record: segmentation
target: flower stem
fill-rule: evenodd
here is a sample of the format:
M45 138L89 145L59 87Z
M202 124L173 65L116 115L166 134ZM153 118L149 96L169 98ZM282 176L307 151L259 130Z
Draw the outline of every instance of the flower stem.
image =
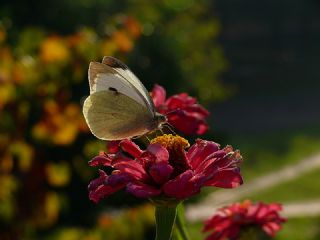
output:
M156 208L155 212L156 226L156 240L170 240L172 235L173 225L174 225L177 211L177 205L157 205Z
M177 214L176 225L178 232L179 230L180 235L183 240L189 240L189 237L187 232L185 223L184 218L184 207L182 203L180 203L177 208Z

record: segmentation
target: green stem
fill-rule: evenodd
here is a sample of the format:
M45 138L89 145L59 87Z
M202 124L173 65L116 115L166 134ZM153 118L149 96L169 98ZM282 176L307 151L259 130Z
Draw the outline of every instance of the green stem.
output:
M156 221L156 240L170 240L172 236L173 224L174 226L177 210L177 206L175 205L156 205L155 215Z
M182 203L180 203L177 208L177 214L176 225L178 232L179 230L180 236L181 236L183 240L189 240L189 237L186 229L186 225L184 219L184 207Z

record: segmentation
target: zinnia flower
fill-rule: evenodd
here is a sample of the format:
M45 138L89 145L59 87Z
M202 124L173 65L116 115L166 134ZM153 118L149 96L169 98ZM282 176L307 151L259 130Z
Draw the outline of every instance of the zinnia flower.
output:
M181 132L189 135L196 134L200 135L205 133L208 128L205 118L208 117L209 113L205 108L198 104L196 99L190 96L186 93L181 93L170 97L166 99L166 92L164 88L159 85L155 85L151 93L151 96L155 105L157 111L162 114L167 116L168 122Z
M239 150L234 151L230 145L220 150L218 144L211 141L202 140L198 139L187 151L185 149L189 147L188 141L180 136L167 135L163 135L152 140L146 150L141 150L135 143L130 140L122 140L119 144L121 150L116 153L102 153L89 162L89 166L104 166L114 168L113 172L109 176L104 170L99 170L100 177L90 182L88 187L89 191L89 197L92 201L96 202L123 188L128 192L137 197L146 198L170 198L182 200L200 192L201 187L206 186L212 186L224 188L233 188L242 184L242 179L238 165L242 159Z
M248 199L242 203L236 203L226 207L219 209L215 215L206 221L203 231L206 232L213 232L205 240L229 240L252 239L262 239L257 237L253 237L253 231L256 234L263 233L264 236L274 237L277 231L281 230L281 224L286 221L284 218L280 217L279 212L282 208L280 204L265 204L260 202L256 204L252 204ZM246 236L250 234L250 237Z

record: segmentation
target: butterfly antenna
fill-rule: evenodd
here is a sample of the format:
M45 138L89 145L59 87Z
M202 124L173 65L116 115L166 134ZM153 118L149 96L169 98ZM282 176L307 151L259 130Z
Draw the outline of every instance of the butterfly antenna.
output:
M177 109L175 109L166 113L165 115L167 116L174 113L181 111L180 107L179 109L178 107Z
M173 130L174 128L171 124L167 122L168 123L166 123L163 125L169 129L170 132L171 130L171 133L174 133L172 134L177 135L175 131Z

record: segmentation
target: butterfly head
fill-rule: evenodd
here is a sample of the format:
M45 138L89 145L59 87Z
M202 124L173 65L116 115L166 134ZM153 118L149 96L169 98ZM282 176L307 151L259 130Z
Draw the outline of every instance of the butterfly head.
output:
M162 124L167 123L167 118L166 116L156 112L154 118L155 129L156 128L160 128Z

